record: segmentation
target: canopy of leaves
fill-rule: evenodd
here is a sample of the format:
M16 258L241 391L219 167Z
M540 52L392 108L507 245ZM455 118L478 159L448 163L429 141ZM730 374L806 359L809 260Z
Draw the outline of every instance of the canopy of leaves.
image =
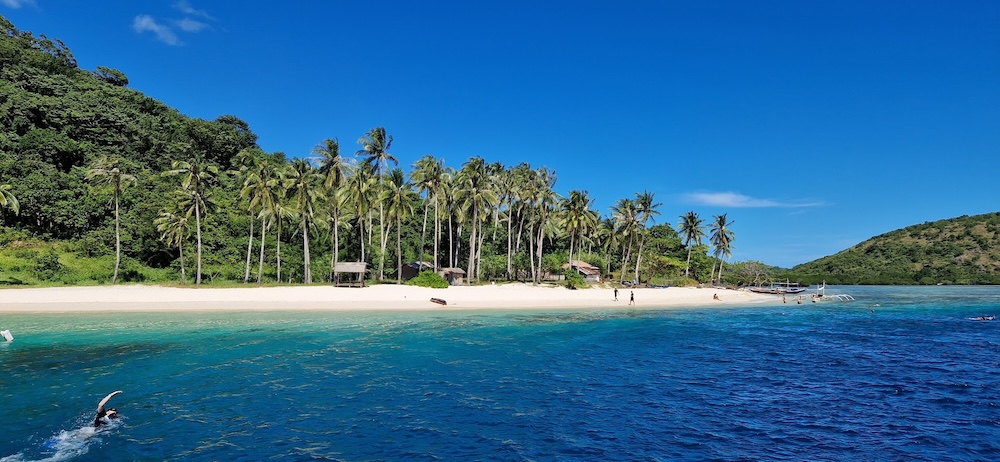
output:
M147 195L158 188L154 183L169 181L157 178L156 174L168 168L173 160L204 159L226 170L241 150L256 146L256 138L245 122L234 116L222 116L213 121L189 118L138 91L126 88L129 79L121 71L100 66L93 73L78 69L75 58L63 43L16 29L7 19L0 17L0 178L0 183L10 183L21 204L20 214L5 222L44 236L63 238L84 234L104 226L109 218L109 209L95 199L83 178L87 166L102 157L120 157L144 186L124 199L131 206L158 208L163 202ZM134 235L138 224L125 222L124 227ZM137 211L140 216L156 216L156 211Z

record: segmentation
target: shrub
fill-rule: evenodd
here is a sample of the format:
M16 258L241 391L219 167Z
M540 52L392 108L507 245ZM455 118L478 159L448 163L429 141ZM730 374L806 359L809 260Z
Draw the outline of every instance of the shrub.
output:
M52 280L63 268L62 264L60 263L58 254L51 250L47 253L39 254L34 258L35 262L35 269L40 278L44 280Z
M407 285L419 286L420 287L443 288L447 288L449 285L447 281L440 275L431 271L422 271L417 277L413 278L407 282Z
M564 272L565 278L565 283L567 288L573 290L580 288L584 288L588 286L584 278L580 273L575 270L571 268L567 268Z

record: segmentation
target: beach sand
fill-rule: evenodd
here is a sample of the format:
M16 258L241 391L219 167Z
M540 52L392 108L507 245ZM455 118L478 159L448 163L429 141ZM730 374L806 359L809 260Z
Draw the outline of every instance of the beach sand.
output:
M0 312L162 311L241 310L343 310L347 311L390 310L571 309L578 308L630 309L723 306L744 306L750 304L777 304L781 300L773 295L757 294L745 291L705 288L659 288L619 289L618 301L613 301L613 288L594 288L574 290L558 287L514 283L482 286L453 286L446 289L436 289L388 284L357 288L323 286L220 288L191 288L133 285L44 288L14 288L0 290ZM447 300L447 307L431 302L431 297ZM634 292L636 305L629 306L630 292ZM712 299L716 293L720 300Z

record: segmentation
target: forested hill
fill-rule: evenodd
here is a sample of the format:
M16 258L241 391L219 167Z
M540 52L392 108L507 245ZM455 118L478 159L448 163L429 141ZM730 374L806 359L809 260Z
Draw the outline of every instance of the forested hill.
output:
M839 253L794 267L790 272L794 278L813 283L823 281L834 284L1000 284L1000 212L981 215L960 217L915 225L874 237Z
M129 78L118 70L100 67L91 72L79 69L72 53L62 42L18 30L0 15L0 177L3 183L13 183L20 206L20 215L6 218L8 224L54 237L80 237L107 215L105 201L89 200L83 176L74 169L88 166L101 157L110 156L122 159L125 168L138 174L157 174L170 168L172 160L203 156L207 161L228 169L232 158L242 150L256 145L256 137L243 121L233 116L223 116L214 121L189 118L164 104L127 87Z

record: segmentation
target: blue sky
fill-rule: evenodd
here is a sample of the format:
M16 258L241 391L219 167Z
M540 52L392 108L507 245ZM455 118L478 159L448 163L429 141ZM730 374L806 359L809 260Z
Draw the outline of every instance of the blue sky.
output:
M110 1L0 0L0 12L21 29L64 40L85 70L105 66L124 71L133 87L191 116L209 119L233 113L249 123L264 150L305 157L324 138L338 137L345 154L357 150L356 140L370 128L384 125L395 140L391 151L407 169L421 155L432 154L456 169L474 154L512 166L522 161L556 170L558 193L586 189L603 215L615 201L648 189L662 205L659 221L676 225L679 216L692 209L706 220L725 212L734 223L733 260L757 260L788 267L840 251L870 237L915 223L1000 210L1000 3L993 1L618 1L271 2L218 0Z

